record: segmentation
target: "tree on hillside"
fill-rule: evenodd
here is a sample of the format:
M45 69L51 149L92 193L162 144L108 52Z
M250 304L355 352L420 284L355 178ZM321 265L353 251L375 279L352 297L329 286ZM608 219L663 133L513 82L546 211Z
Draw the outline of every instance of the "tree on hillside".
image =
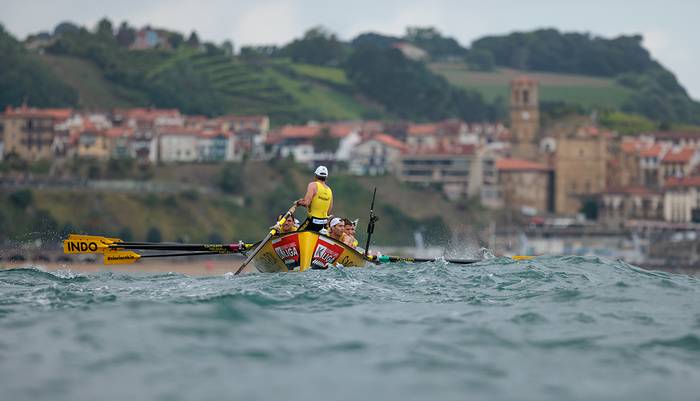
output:
M136 30L128 25L129 24L125 21L120 24L120 25L116 35L116 40L119 45L123 47L129 47L135 41L136 37Z
M54 34L55 36L59 36L69 32L77 32L81 29L78 26L70 22L65 21L60 23L54 28Z
M96 33L100 36L104 38L112 38L114 35L114 31L113 26L110 20L106 18L102 18L97 24Z
M417 46L428 52L433 59L442 59L452 57L463 57L466 53L466 49L461 46L455 39L442 36L440 32L433 27L408 27L406 32L405 39Z
M193 30L187 40L187 45L191 47L195 47L196 48L200 46L200 41L198 36L196 32L194 31Z
M402 41L402 39L397 37L389 36L371 32L369 33L364 33L359 35L355 38L351 42L354 47L372 46L386 49L391 48L394 44Z
M231 57L234 55L234 47L233 43L230 40L226 40L222 43L221 48L226 56Z
M659 65L652 60L648 52L642 45L642 37L638 35L618 37L612 40L579 33L562 33L554 29L544 29L531 32L517 32L504 36L488 36L472 42L472 50L482 50L491 52L497 65L518 69L567 73L574 73L590 75L612 77L625 72L644 72L655 68Z
M285 46L282 50L282 54L289 57L295 62L299 62L320 65L338 65L343 61L345 54L344 46L338 39L336 35L321 27L315 27L305 32L301 39L297 39Z
M174 49L179 48L184 42L185 44L185 40L183 35L177 32L168 32L167 38L168 44Z
M476 49L468 52L465 58L465 62L470 69L476 71L485 71L483 72L493 71L495 67L495 60L492 53L490 51L481 49Z
M35 56L27 52L21 44L0 26L0 105L9 105L18 106L26 101L34 106L43 107L53 107L76 106L78 98L77 93L70 87L65 84L43 63Z
M361 93L385 106L388 111L403 118L426 120L434 120L452 117L458 117L468 121L480 121L491 120L496 114L493 108L485 102L479 93L451 87L445 79L433 73L422 63L406 59L398 49L383 49L370 46L356 49L345 63L346 74Z

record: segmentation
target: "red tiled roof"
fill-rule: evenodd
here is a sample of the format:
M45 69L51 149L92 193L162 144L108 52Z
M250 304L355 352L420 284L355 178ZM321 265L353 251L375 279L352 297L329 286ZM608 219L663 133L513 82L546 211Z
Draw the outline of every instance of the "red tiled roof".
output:
M664 157L661 162L664 163L686 163L690 162L695 153L695 149L687 147L679 150L672 150L667 153Z
M55 120L65 120L69 118L73 115L73 110L69 108L30 108L26 106L15 108L8 106L5 111L4 116L8 116L24 118L51 118Z
M408 149L407 145L403 142L389 135L385 134L378 134L368 139L369 140L375 140L384 144L387 146L395 148L404 151Z
M670 177L666 180L665 185L666 188L689 187L700 187L700 176L689 176L685 177Z
M133 134L133 130L131 128L121 127L115 127L105 130L105 136L112 138L121 137L129 137Z
M316 136L320 133L322 127L317 125L307 125L301 126L289 125L285 125L277 132L277 136L281 138L312 138Z
M352 132L360 130L360 124L344 123L339 123L337 124L333 124L329 126L330 131L332 136L336 138L343 138L351 134Z
M438 133L439 125L432 123L430 124L410 124L407 131L407 135L412 136L424 136L435 135Z
M496 160L496 169L500 171L548 171L552 169L544 164L533 162L526 160L510 158L504 158Z
M640 152L640 156L643 157L659 157L665 148L662 145L658 144L654 144L654 145Z
M635 140L623 140L621 143L621 149L623 153L632 154L637 153L643 147L643 143L641 141Z
M230 122L254 122L261 123L268 116L260 115L225 115L216 118L216 120Z
M124 115L127 118L132 118L138 120L144 120L148 121L153 120L160 117L180 117L181 115L179 109L161 109L139 108L132 108L130 109L119 109L115 110L115 113Z

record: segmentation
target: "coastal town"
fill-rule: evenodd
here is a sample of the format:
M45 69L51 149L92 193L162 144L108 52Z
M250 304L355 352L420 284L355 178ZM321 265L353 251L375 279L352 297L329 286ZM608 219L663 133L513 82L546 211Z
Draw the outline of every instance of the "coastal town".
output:
M510 126L500 123L475 124L449 120L428 123L367 121L309 122L304 125L285 125L274 128L268 116L227 115L214 117L184 115L175 109L132 108L95 112L67 109L44 109L27 106L7 107L1 115L0 157L6 162L16 159L31 162L78 158L102 160L129 158L144 164L240 162L244 160L269 160L273 158L288 158L310 167L321 164L356 175L393 175L403 182L439 188L449 200L476 199L485 207L512 209L531 217L534 225L548 221L597 220L605 226L637 226L690 225L700 222L698 191L700 187L700 142L696 133L668 131L646 132L625 136L598 127L592 118L582 117L557 122L544 129L540 126L537 82L522 76L511 83ZM3 182L21 180L22 176L3 174Z
M75 158L100 160L131 159L140 165L264 161L282 158L310 167L325 163L332 171L361 176L393 175L403 183L439 189L449 201L475 200L488 209L508 210L512 225L521 228L517 236L510 227L493 242L507 243L504 247L538 253L590 252L594 250L609 252L611 239L618 242L615 255L640 263L671 257L666 250L671 243L696 255L692 240L700 219L700 145L697 134L672 131L641 132L636 135L623 135L598 127L594 117L577 116L541 127L539 115L538 82L523 75L511 82L510 123L467 123L454 119L429 123L365 121L312 122L275 127L268 116L226 115L215 117L185 115L175 109L132 108L90 112L81 110L36 108L25 105L5 108L1 119L0 154L5 162L19 160L27 162L56 161ZM28 179L28 175L8 172L2 174L2 185L13 186Z

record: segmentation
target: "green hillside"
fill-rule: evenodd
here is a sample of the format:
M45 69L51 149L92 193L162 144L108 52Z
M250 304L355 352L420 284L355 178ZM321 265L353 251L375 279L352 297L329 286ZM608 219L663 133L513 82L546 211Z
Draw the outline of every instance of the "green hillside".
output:
M84 59L74 57L43 54L38 57L55 75L62 82L76 91L78 95L78 107L90 109L108 109L118 107L129 107L147 104L147 94L109 82L104 76L101 70L93 63Z
M560 101L588 106L619 108L629 99L633 91L618 84L614 79L568 74L532 72L524 72L512 69L500 68L492 72L471 71L463 62L441 62L430 64L431 70L443 76L453 85L478 91L489 100L499 97L508 100L510 95L509 85L512 79L523 74L535 79L540 83L540 101Z
M268 163L256 162L229 165L203 164L161 166L147 169L152 182L190 185L191 189L173 193L160 193L88 190L84 189L41 189L6 191L0 195L0 241L9 240L28 242L39 238L53 242L71 231L119 236L135 240L146 240L150 231L157 229L163 240L204 241L242 239L251 241L263 236L278 214L287 210L292 202L302 196L311 173L307 168L281 161ZM485 225L490 216L479 208L472 209L449 202L436 190L415 188L400 183L393 177L358 177L335 174L330 183L334 191L334 212L339 215L360 219L360 238L363 238L373 187L379 188L375 211L382 217L375 234L376 243L387 245L411 245L416 228L424 232L429 243L443 244L451 238L450 232L464 231L468 227L476 229ZM241 177L234 193L226 194L219 192L217 187L224 169L233 169ZM110 165L95 165L102 175L110 169ZM296 217L304 219L304 210L300 209ZM418 205L432 205L428 209ZM411 203L407 199L420 200Z
M549 29L480 38L467 48L433 28L410 28L402 39L364 33L351 42L342 42L330 31L316 26L284 46L242 47L236 56L231 43L201 42L195 34L186 39L178 32L159 29L164 42L149 50L131 50L138 29L122 23L117 30L109 20L103 18L93 30L73 25L48 38L41 52L30 52L21 45L33 46L31 37L22 43L0 28L0 97L6 104L19 105L24 101L37 106L77 106L89 109L105 109L124 106L176 108L187 114L215 115L228 114L268 114L275 125L320 120L375 119L424 121L457 118L470 122L485 121L504 121L507 117L508 82L522 70L540 81L543 112L553 119L563 112L584 113L593 108L642 116L659 126L678 124L700 124L700 103L693 101L672 73L652 58L638 35L606 39L587 34L559 32ZM407 41L428 51L429 64L408 59L392 45L398 40Z
M78 93L80 106L94 109L108 109L114 107L156 105L163 107L178 107L187 113L212 115L226 113L271 115L275 122L305 121L309 119L332 120L359 119L368 113L368 108L360 103L353 97L342 70L294 63L283 59L259 63L250 63L219 54L209 54L189 48L183 48L163 58L147 58L135 70L139 79L136 85L121 77L108 76L96 65L99 61L64 54L44 55L40 59L57 74L60 80Z

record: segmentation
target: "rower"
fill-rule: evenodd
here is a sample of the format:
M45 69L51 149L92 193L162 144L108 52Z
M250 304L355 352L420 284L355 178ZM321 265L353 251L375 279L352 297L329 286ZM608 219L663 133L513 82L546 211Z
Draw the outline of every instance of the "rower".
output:
M307 207L307 219L299 226L299 231L308 230L318 232L328 223L328 217L332 209L333 203L333 197L331 188L325 182L328 176L328 169L324 166L319 166L315 171L315 181L308 184L306 193L304 198L297 200L296 205Z
M297 231L299 223L298 220L290 216L285 221L283 225L279 228L278 232L279 234L283 234ZM282 219L285 215L281 215L278 217L278 221Z
M346 218L343 219L344 227L344 232L341 241L347 245L353 248L358 247L359 243L355 237L357 220L353 221Z
M344 222L342 218L335 217L331 221L329 225L330 227L330 231L329 236L332 238L342 242L345 234L345 227Z

